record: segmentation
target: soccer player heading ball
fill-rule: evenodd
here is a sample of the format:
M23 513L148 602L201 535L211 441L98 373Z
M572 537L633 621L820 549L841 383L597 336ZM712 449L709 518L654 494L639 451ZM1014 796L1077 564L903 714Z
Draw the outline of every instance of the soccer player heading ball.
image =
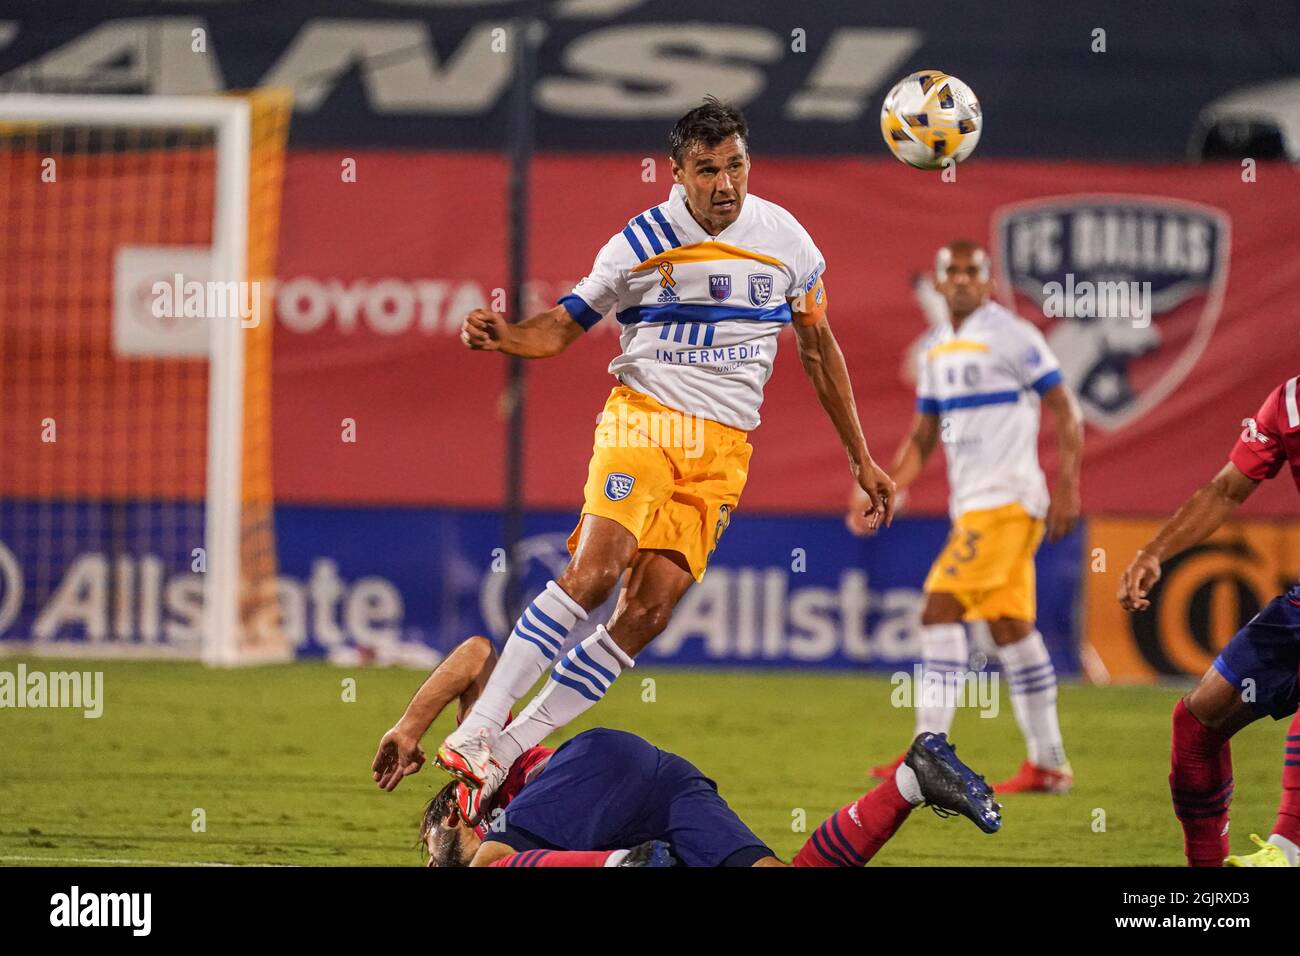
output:
M471 800L484 801L501 783L514 759L600 700L617 677L665 627L674 606L704 570L741 497L752 450L746 434L759 424L759 409L782 328L793 323L801 362L842 441L871 526L891 522L894 484L868 453L842 355L828 323L824 260L810 236L787 210L749 193L748 125L740 112L711 98L679 119L670 134L673 186L666 201L631 218L600 250L590 273L556 307L512 325L502 314L476 309L464 322L461 339L468 348L540 359L560 353L612 310L621 329L621 352L609 367L617 381L598 424L580 520L569 540L572 559L557 580L549 582L516 623L474 713L439 747L437 763L473 787ZM604 601L629 569L628 579L611 622L561 656L570 629ZM550 681L505 730L510 708L552 664Z
M923 667L941 675L942 694L926 695L916 713L916 733L949 731L960 686L968 670L968 638L963 622L987 622L1010 693L1014 712L1027 744L1028 758L1014 777L996 786L997 792L1067 792L1073 783L1057 717L1055 672L1042 637L1036 628L1035 553L1045 532L1052 541L1064 537L1078 517L1082 425L1077 405L1042 334L1031 323L990 300L989 260L984 248L961 240L938 251L934 285L945 301L949 320L936 328L922 347L917 382L917 411L911 432L895 456L892 472L900 494L916 479L939 442L944 446L950 491L951 536L926 579L921 635ZM1037 455L1040 401L1054 414L1060 455L1055 489L1050 495ZM868 535L877 529L858 517L860 504L855 495L847 521L852 531ZM876 769L878 777L888 775L899 763Z

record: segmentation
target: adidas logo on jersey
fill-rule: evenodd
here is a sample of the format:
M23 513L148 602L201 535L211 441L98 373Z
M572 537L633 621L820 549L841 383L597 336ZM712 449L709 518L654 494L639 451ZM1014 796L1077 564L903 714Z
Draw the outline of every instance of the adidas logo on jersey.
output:
M673 288L669 287L664 287L659 294L657 301L661 303L676 302L680 301L679 297Z

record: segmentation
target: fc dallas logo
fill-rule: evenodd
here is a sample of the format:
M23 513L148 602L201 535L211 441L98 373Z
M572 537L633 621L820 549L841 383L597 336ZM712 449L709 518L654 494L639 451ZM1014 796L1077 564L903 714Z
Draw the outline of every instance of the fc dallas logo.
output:
M1228 216L1218 209L1184 200L1155 196L1078 194L1034 199L998 209L993 215L993 242L1000 294L1007 305L1039 324L1059 359L1063 376L1078 396L1087 420L1105 430L1121 429L1162 403L1186 377L1208 344L1219 315L1226 286L1230 231ZM1128 310L1084 308L1136 287L1144 303L1140 316ZM1053 290L1075 291L1079 299L1062 312L1054 307Z

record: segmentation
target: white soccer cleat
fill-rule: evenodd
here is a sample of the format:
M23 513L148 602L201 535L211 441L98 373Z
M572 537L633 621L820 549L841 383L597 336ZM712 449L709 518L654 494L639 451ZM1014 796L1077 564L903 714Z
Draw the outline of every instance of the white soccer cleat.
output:
M490 727L480 727L470 730L462 726L451 733L438 749L435 759L436 764L473 789L483 787L493 765L499 766L492 759L491 750L499 732Z

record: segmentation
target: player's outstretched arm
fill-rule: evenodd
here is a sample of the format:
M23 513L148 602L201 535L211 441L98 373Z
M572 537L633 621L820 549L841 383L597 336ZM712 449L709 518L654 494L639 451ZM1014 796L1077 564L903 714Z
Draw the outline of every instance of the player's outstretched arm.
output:
M380 788L387 791L395 789L403 777L418 772L426 759L419 741L445 707L454 700L459 700L458 721L462 719L477 698L490 675L497 657L489 639L476 635L462 642L435 669L411 699L400 719L381 739L372 767L374 778Z
M895 483L896 508L902 506L905 491L920 474L938 442L939 432L939 420L937 415L919 411L915 416L910 433L895 453L890 473ZM855 535L866 536L876 533L877 527L872 525L863 514L869 503L866 496L856 484L851 488L849 509L846 519L846 525Z
M1193 494L1160 530L1152 541L1139 551L1123 574L1118 595L1119 603L1128 611L1143 611L1151 604L1147 596L1161 575L1161 564L1169 558L1203 541L1216 531L1253 492L1261 481L1246 476L1230 461L1212 480Z
M1048 541L1057 541L1066 536L1078 519L1081 510L1080 475L1084 428L1080 409L1077 400L1069 388L1063 383L1053 387L1042 395L1042 404L1054 417L1058 448L1057 473L1046 521Z
M526 358L544 358L559 354L581 336L584 330L562 305L540 313L516 324L510 323L503 314L480 309L470 312L462 326L461 335L462 343L472 350L485 351L497 351Z
M844 358L824 314L814 323L804 324L796 314L795 328L801 364L812 383L821 404L828 414L845 449L855 481L867 499L865 519L872 527L887 526L891 523L895 504L895 489L893 480L872 460L860 423Z

